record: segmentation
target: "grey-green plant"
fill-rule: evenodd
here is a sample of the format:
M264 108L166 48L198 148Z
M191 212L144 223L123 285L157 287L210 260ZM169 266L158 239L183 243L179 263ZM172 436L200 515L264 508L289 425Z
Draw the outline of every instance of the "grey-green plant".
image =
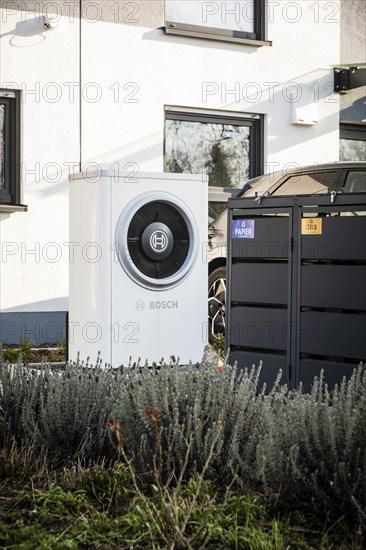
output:
M86 364L67 365L65 370L55 370L44 364L38 371L22 366L0 365L0 447L5 448L12 442L26 447L31 445L35 451L47 448L47 457L65 461L77 458L87 464L90 460L118 457L121 449L115 446L115 433L105 427L118 421L120 442L139 479L143 482L152 483L158 474L162 484L179 485L204 471L204 481L212 480L244 492L258 490L270 495L274 505L327 517L331 523L343 516L366 526L366 371L364 365L359 366L348 381L344 380L339 387L329 389L322 378L315 380L310 394L305 394L301 388L291 392L281 383L280 372L272 388L261 387L259 383L260 369L241 370L227 365L222 367L205 359L200 365L186 367L162 364L157 368L114 369Z
M257 445L257 467L260 478L266 490L292 507L301 507L305 501L310 504L315 513L326 513L333 509L337 510L338 515L349 514L350 510L366 525L366 369L361 364L348 381L344 378L341 384L336 386L330 390L324 380L324 374L315 379L310 394L304 394L301 389L286 394L281 391L273 393L263 403L263 434Z
M149 474L153 469L153 458L159 462L165 478L173 473L178 479L188 452L188 463L185 468L186 477L202 469L217 432L218 425L222 425L214 456L209 466L210 476L219 477L224 481L229 483L234 475L242 483L255 477L253 466L257 441L261 430L261 397L257 398L259 370L255 369L239 371L229 366L218 368L203 362L198 368L185 369L162 366L159 371L151 372L142 370L138 378L132 380L121 396L117 415L121 422L121 429L125 445L138 471L143 474ZM157 419L157 423L152 422L153 414ZM263 388L259 394L264 397Z
M94 368L84 365L70 365L64 370L54 370L46 364L36 370L18 365L10 368L6 365L0 366L0 445L10 437L14 437L18 443L28 445L32 442L39 446L47 445L50 455L68 459L81 453L86 459L105 455L109 456L115 454L104 425L118 402L125 379L118 371L113 373L98 366Z

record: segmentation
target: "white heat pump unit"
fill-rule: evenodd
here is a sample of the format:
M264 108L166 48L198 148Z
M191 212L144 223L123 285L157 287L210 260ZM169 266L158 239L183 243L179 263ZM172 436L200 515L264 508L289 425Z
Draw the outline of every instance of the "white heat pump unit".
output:
M74 361L79 353L81 359L95 361L99 351L101 359L115 367L136 362L152 364L164 360L168 363L173 355L182 364L201 360L206 342L207 326L207 264L205 256L207 237L208 184L206 177L188 174L120 173L101 171L75 175L70 178L70 244L69 359Z

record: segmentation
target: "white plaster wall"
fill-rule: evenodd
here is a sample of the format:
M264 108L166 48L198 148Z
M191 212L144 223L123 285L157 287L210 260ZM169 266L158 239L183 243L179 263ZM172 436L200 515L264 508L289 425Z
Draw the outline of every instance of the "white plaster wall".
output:
M79 82L79 22L62 18L54 30L45 32L41 20L33 13L1 11L1 37L0 48L1 76L0 87L14 87L22 90L22 202L30 207L28 212L0 214L1 262L0 304L3 311L59 311L68 309L68 248L62 244L68 241L68 162L79 162L79 105L77 93L74 102L70 100L65 82ZM48 246L51 242L56 243L56 247ZM56 83L56 87L50 87L49 83ZM36 254L26 253L34 249ZM35 96L31 90L38 90Z
M82 132L82 163L95 162L105 167L134 168L134 162L141 170L162 171L163 164L164 105L170 105L267 114L265 156L267 171L291 163L306 164L338 160L338 98L331 95L333 81L331 66L339 62L339 14L324 10L325 3L336 7L338 2L319 2L319 14L310 9L311 2L274 2L268 34L273 46L260 48L166 35L160 30L101 22L89 23L82 20L82 86L84 93L81 118ZM1 19L1 87L10 82L21 88L31 90L39 83L41 93L37 101L28 93L22 106L23 170L31 170L39 162L40 177L29 174L24 177L23 203L30 205L27 213L1 214L0 230L2 243L14 243L16 253L2 258L1 269L0 304L3 311L51 311L68 309L68 248L64 244L68 239L68 163L79 162L79 106L77 92L72 102L65 82L79 82L79 21L62 18L54 30L46 32L35 21L32 13L24 23L24 15L19 12ZM283 97L290 81L311 90L318 104L319 124L310 128L291 125L291 103ZM62 96L57 102L51 102L41 94L51 81L60 85ZM42 173L50 162L63 171L57 181L51 182L56 169L50 166L46 179ZM62 257L53 264L50 260L58 249ZM202 95L208 84L215 93ZM24 252L38 246L36 256ZM296 4L298 11L288 11L288 4ZM53 241L59 248L46 248ZM249 97L242 98L243 90Z
M83 161L97 161L107 167L118 160L120 167L131 161L137 163L142 170L163 170L164 105L196 107L246 112L263 113L267 115L266 129L268 137L266 148L266 162L278 168L290 162L301 164L338 160L338 97L332 94L333 82L332 66L339 61L339 11L324 10L324 3L319 2L319 14L310 8L310 2L283 2L272 2L268 35L274 46L260 48L166 35L159 29L118 26L108 23L99 23L97 32L94 24L83 22L83 83L98 82L101 99L94 104L84 102L82 119L83 135ZM320 123L312 128L291 125L291 103L286 94L300 89L316 99ZM120 88L119 101L115 102L114 92L117 88L116 81ZM128 92L137 91L128 103ZM202 95L206 89L215 91L210 95ZM291 11L289 4L298 6ZM297 86L287 87L293 81Z
M360 63L364 63L366 56L366 34L364 21L366 21L366 2L363 0L341 0L341 33L340 62L345 64ZM366 86L363 86L349 91L345 94L340 96L340 107L341 111L340 116L341 120L347 121L351 120L356 121L366 121Z

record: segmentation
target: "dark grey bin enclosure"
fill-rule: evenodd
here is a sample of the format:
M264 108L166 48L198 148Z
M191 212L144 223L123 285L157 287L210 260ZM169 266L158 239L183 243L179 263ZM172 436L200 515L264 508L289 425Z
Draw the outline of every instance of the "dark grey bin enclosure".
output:
M228 233L227 314L226 344L231 364L235 361L242 368L263 363L260 381L272 386L279 369L282 370L282 382L295 389L302 381L305 391L309 391L314 378L324 369L325 379L329 386L339 383L344 376L349 377L359 362L366 360L366 194L356 194L297 196L293 197L271 196L254 199L242 198L229 200Z

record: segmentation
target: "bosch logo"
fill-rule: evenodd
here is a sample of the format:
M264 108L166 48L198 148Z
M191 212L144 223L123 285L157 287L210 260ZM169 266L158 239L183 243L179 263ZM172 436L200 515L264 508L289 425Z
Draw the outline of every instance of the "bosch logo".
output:
M137 311L144 311L146 306L145 307L145 302L141 300L138 300L136 303L136 307Z
M152 249L156 252L160 253L165 251L167 247L169 242L166 233L160 230L158 230L153 232L150 238L150 245Z
M149 306L150 304L150 309L176 309L178 308L178 301L155 301L157 302L150 301Z

